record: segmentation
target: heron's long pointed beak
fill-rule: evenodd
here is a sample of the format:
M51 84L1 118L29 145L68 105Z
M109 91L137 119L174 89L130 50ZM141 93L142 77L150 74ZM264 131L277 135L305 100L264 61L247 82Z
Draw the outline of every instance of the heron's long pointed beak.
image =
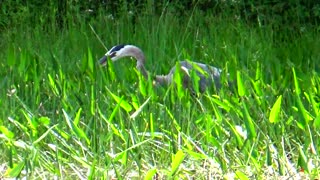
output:
M104 56L99 60L99 64L103 66L107 65L107 63L108 57L106 56Z

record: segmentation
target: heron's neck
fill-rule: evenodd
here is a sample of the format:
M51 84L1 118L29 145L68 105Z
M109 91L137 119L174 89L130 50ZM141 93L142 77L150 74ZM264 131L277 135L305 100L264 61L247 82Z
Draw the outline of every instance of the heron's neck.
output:
M129 52L129 56L131 56L137 60L137 64L136 67L147 80L148 78L148 74L147 70L146 70L144 65L145 63L145 58L144 54L141 49L140 49L137 47L134 47L130 48Z
M140 60L137 60L137 61L137 66L136 67L141 73L145 78L146 79L148 80L148 73L146 69L145 68L144 64L138 61Z

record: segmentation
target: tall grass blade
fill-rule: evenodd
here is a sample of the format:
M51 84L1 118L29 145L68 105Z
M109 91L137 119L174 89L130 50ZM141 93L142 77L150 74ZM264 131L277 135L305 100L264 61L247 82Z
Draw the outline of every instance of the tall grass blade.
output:
M176 84L178 98L181 99L183 97L184 97L183 81L184 75L186 74L182 73L181 72L181 67L179 62L177 62L175 66L175 72L173 76L174 78L175 86Z
M95 108L96 104L95 91L95 86L93 85L91 85L91 94L90 107L90 111L92 115L95 115L95 110L96 112Z
M150 132L153 139L155 132L155 127L154 129L155 125L154 127L154 120L153 115L151 112L149 116L150 118L149 117L150 126L149 124L150 128Z
M199 94L200 87L199 86L200 83L199 82L200 78L196 72L195 70L191 70L190 76L191 76L192 85L194 93Z
M88 57L84 56L82 56L81 63L81 69L80 67L81 71L82 72L86 72L88 69Z
M108 56L107 62L108 78L112 81L114 81L116 78L115 70L114 69L114 65Z
M295 70L293 67L292 69L294 81L295 93L296 95L300 95L301 92L298 81Z
M65 119L69 127L73 133L74 134L80 139L84 139L88 145L89 143L90 145L90 141L89 139L83 130L77 126L74 122L72 122L70 117L69 116L65 111L66 110L62 109ZM82 110L81 107L78 111L79 114Z
M300 97L301 92L298 81L294 68L292 68L294 80L295 88L296 101L297 101L299 111L302 115L303 118L299 118L298 121L298 126L302 129L306 129L306 127L308 124L311 119L312 121L312 117L308 114L311 114L306 110Z
M28 68L30 62L26 52L27 51L23 50L20 53L20 59L18 69L19 74L23 77L23 81L25 82L27 81L29 77Z
M114 158L113 161L115 162L120 160L122 163L126 163L128 159L127 157L127 153L132 150L138 147L143 145L144 144L149 142L150 141L152 140L150 139L146 139L148 140L145 140L136 144L135 144L132 146L126 149L119 153L118 153L114 156L112 157Z
M313 113L316 117L317 116L320 114L320 103L316 102L315 98L316 99L315 93L317 92L312 93L314 92L305 93L307 92L305 92L304 94L306 98L307 98L309 103L311 104Z
M237 142L237 146L240 147L242 147L244 142L239 133L237 129L238 126L235 126L231 124L231 123L227 121L227 123L229 126L232 132L235 136Z
M18 128L24 132L22 133L24 133L29 137L30 137L29 128L28 128L21 123L14 119L10 117L8 117L8 120L12 123Z
M16 59L15 50L13 46L9 46L8 50L7 51L7 64L12 67L13 65L14 67Z
M57 124L51 127L43 134L36 140L33 142L33 146L34 145L38 143L48 135L51 131L51 130L57 126L59 126Z
M32 135L32 136L36 136L38 133L38 124L33 115L34 114L31 114L27 112L23 109L21 110L28 123L29 129L31 129Z
M150 97L139 107L140 108L136 110L130 117L132 119L133 119L138 115L139 115L142 110L145 106L145 104L146 106L150 99Z
M254 124L247 108L245 103L243 101L242 106L243 104L244 113L245 121L244 119L246 129L248 133L248 138L252 140L256 138L256 131L254 125Z
M88 60L87 60L89 72L90 72L89 74L92 80L94 80L96 76L96 73L94 68L95 66L95 61L93 60L92 53L90 48L88 48Z
M60 94L58 89L54 80L50 74L48 74L49 84L51 88L52 92L53 90L54 95L59 96Z
M177 130L178 131L182 130L181 129L181 127L173 115L167 107L165 107L166 111L171 119L172 119Z
M124 136L121 132L122 131L118 129L112 122L113 119L116 113L116 111L117 113L120 107L120 104L117 104L117 105L113 110L108 120L103 114L99 108L98 111L100 116L112 130L112 131L116 136L120 137L123 142L126 143L126 140Z
M308 165L308 159L306 155L301 146L299 146L299 154L298 165L305 171L310 172Z

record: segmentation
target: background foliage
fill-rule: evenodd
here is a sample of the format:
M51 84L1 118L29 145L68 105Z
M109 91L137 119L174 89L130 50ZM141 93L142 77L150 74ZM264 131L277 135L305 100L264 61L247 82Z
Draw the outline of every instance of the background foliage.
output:
M139 0L129 1L118 0L114 1L103 0L91 1L78 1L74 0L70 1L62 0L55 1L51 0L43 2L33 0L21 1L4 1L0 2L1 6L1 15L0 25L4 27L16 24L20 24L25 21L30 21L36 23L45 23L48 25L54 22L61 27L67 24L67 21L72 19L76 16L80 15L90 19L96 17L101 10L105 14L110 14L116 17L131 12L136 16L144 14L160 16L163 10L172 11L177 14L186 15L197 9L205 13L213 14L216 16L222 16L226 15L235 18L239 18L249 23L263 25L268 24L272 24L279 28L284 26L299 30L301 24L308 24L317 25L320 17L320 4L318 1L308 0L304 1L300 0L281 1L275 0L240 0L236 1L208 0L201 0L197 1L193 0L173 1L143 1Z

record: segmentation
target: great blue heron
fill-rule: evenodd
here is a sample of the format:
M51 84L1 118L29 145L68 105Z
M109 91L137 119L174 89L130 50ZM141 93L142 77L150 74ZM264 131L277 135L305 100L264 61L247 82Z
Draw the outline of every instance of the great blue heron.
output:
M182 81L184 88L188 88L193 89L192 84L194 76L191 75L193 71L198 77L199 92L204 92L206 89L214 84L216 89L220 89L221 85L220 79L221 73L221 69L207 65L202 63L187 61L180 61L179 64L180 70L183 74ZM149 75L144 65L145 63L145 58L144 54L141 49L136 46L132 45L116 45L109 50L98 62L102 65L106 65L109 57L112 61L116 61L124 57L132 57L136 59L137 63L136 67L147 80ZM156 84L163 85L169 85L174 82L173 78L176 70L176 66L173 66L168 75L156 75L154 80Z

